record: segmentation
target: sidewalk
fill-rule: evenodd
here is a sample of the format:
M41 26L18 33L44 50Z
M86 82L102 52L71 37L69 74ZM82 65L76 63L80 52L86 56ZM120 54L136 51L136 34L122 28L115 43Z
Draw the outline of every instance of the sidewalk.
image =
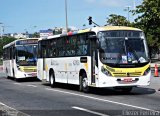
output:
M150 87L158 91L160 91L160 61L156 60L152 60L151 65L152 76L151 77L151 82ZM159 77L154 77L155 64L157 64L158 67Z
M151 82L149 87L156 90L156 91L160 90L160 77L157 77L151 76Z
M152 61L151 63L151 67L155 67L155 64L157 64L159 68L160 66L160 61Z

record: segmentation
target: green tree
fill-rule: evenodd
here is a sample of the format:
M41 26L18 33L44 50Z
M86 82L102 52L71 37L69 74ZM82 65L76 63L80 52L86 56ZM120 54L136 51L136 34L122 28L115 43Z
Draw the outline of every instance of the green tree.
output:
M37 32L35 32L32 36L32 38L39 38L40 36L41 35Z
M107 23L108 25L119 26L130 26L131 24L126 18L126 17L120 15L114 14L113 14L109 15L109 17L107 19Z
M143 31L144 29L145 35L146 33L148 39L147 39L151 50L152 49L156 49L160 48L160 0L144 0L141 5L137 6L135 11L134 9L133 11L132 11L134 15L139 15L135 20L135 26L142 29Z
M2 37L4 38L0 39L0 59L2 57L3 53L3 46L17 39L13 38L14 37Z

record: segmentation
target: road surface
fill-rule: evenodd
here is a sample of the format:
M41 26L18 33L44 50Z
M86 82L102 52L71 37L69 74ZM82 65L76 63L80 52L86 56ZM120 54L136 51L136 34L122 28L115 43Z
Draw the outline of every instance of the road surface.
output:
M20 81L22 82L17 82L11 79L6 79L4 74L0 72L0 108L2 115L15 115L20 114L26 116L30 115L33 116L90 116L119 116L123 115L128 116L132 115L136 116L140 115L144 116L148 115L153 116L160 116L160 92L156 90L160 87L160 77L153 77L151 80L152 82L150 86L146 87L141 87L135 88L129 94L116 91L111 88L105 89L91 89L91 92L87 94L78 91L78 87L73 85L57 84L56 88L52 88L47 84L43 84L39 81L34 79L27 79Z

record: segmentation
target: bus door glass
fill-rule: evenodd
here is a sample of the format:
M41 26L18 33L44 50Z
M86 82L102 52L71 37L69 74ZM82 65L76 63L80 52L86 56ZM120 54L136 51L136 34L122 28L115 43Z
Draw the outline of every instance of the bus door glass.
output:
M13 46L11 46L9 51L10 53L11 66L13 77L16 77L14 76L15 74L14 71L15 73L14 68L14 60L13 53L14 55Z
M95 80L97 72L96 71L96 66L98 69L98 52L96 46L96 40L97 40L95 35L97 34L93 33L89 33L90 47L91 62L91 75L92 73L91 82L94 83L95 83Z
M46 79L46 73L47 75L46 70L46 65L47 51L47 41L44 41L44 43L42 43L42 53L43 63L42 67L43 65L43 77L42 75L43 78L41 79Z

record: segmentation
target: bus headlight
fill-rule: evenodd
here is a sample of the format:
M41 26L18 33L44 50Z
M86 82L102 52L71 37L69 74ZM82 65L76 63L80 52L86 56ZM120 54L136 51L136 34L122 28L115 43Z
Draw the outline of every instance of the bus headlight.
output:
M112 76L112 74L106 69L102 66L101 69L102 73L103 73L108 76Z
M143 76L147 75L150 71L150 67L148 67L143 74Z

